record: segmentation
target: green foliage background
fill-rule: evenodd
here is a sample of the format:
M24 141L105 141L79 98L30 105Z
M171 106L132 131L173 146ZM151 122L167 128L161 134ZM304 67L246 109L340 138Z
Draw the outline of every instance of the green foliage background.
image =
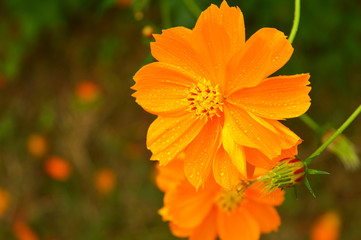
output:
M9 208L0 220L0 239L15 239L11 227L15 218L22 215L41 239L95 239L121 239L132 240L175 239L156 212L162 206L162 195L156 188L152 179L153 165L148 159L150 155L145 146L146 129L154 117L142 110L131 97L132 75L145 63L151 61L149 53L149 39L142 37L141 30L146 25L152 25L157 32L168 26L184 26L192 28L196 20L182 0L163 1L135 0L131 6L124 6L113 0L98 1L94 0L1 0L0 5L0 77L4 80L0 85L0 187L11 192L11 202ZM312 105L308 114L322 125L337 127L361 102L361 2L356 0L344 1L339 0L319 1L304 0L302 4L300 27L294 43L295 52L292 59L278 74L311 73L311 91ZM283 223L278 233L262 236L262 239L309 239L308 234L314 220L328 209L339 211L342 221L341 239L354 240L360 239L361 205L360 170L348 173L334 155L326 152L314 162L313 167L330 172L331 176L317 176L310 179L318 198L314 200L305 188L301 186L298 201L289 191L286 202L279 208ZM232 0L228 4L240 6L245 18L247 37L262 27L274 27L288 34L292 25L294 5L292 0ZM50 146L47 155L60 155L70 162L73 168L72 177L66 182L58 182L48 177L43 170L44 159L35 159L27 152L26 141L32 133L40 133L47 137ZM99 102L91 106L78 106L74 94L74 88L81 80L89 80L98 84L102 90L102 96ZM99 196L93 186L93 174L101 167L111 167L117 175L117 186L115 191L106 197ZM307 157L319 144L321 138L299 120L295 119L286 122L305 141L300 148L300 156ZM359 118L345 133L357 148L361 147L361 126ZM219 5L221 1L211 1L201 0L196 3L204 10L212 3ZM135 20L140 12L144 15L142 19Z

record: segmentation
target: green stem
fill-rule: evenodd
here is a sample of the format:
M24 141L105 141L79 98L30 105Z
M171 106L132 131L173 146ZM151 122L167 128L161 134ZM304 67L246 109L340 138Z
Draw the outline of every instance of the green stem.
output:
M168 28L172 27L171 23L170 6L170 1L168 0L161 0L160 4L161 12L163 23L163 28Z
M290 34L289 38L288 38L291 43L293 43L293 41L297 32L299 24L300 16L300 1L302 0L295 0L295 4L294 19L292 28Z
M354 120L361 112L361 105L359 105L359 106L344 123L336 130L333 135L326 140L313 154L308 157L305 161L306 166L307 166L311 163L314 158L318 156L321 152L325 150L329 144L337 138Z
M306 114L304 114L302 115L298 118L302 121L309 127L317 133L321 132L322 128L322 127Z
M185 5L194 16L196 18L198 18L201 13L201 10L197 4L192 0L183 0L183 1Z

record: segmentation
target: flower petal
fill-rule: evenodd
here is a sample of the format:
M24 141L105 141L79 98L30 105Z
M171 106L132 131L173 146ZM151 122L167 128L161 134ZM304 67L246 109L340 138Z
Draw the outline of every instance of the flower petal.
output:
M267 194L264 192L263 185L259 184L256 184L249 188L245 191L245 198L248 198L256 202L269 205L276 206L281 205L284 200L284 191L277 189L276 190L272 192Z
M188 112L189 104L187 97L189 93L189 90L193 84L197 83L197 77L185 71L183 71L172 65L163 63L156 62L147 65L143 67L135 74L134 79L137 83L131 88L137 91L132 96L136 98L136 102L140 105L147 111L153 114L167 116L181 115Z
M170 220L180 227L183 228L193 228L199 225L203 221L210 211L214 203L213 199L216 194L214 192L218 190L217 186L213 187L209 187L202 189L196 190L187 180L183 180L176 188L166 192L164 199L164 205L167 209L167 219Z
M182 27L176 27L161 31L163 34L155 34L153 35L156 41L151 43L151 52L154 58L161 62L168 63L178 67L180 69L188 72L192 75L199 76L201 79L210 77L204 72L206 72L202 61L200 61L192 45L192 30Z
M227 82L225 95L229 95L233 92L243 88L256 86L265 78L284 65L289 59L293 51L294 50L284 34L276 29L272 28L262 28L250 37L243 46L242 49L231 58L227 66L227 75L226 80Z
M307 111L310 105L310 98L308 94L311 88L306 86L309 84L309 74L298 74L300 75L286 76L281 76L269 78L255 87L243 89L234 93L226 99L227 101L235 105L240 106L247 111L261 117L272 119L281 119L298 117Z
M189 240L215 240L217 236L217 211L215 207L213 207L209 214L205 218L203 222L196 228L194 230L192 234L190 235Z
M209 175L211 171L211 164L213 159L220 144L220 118L216 117L212 120L208 120L207 124L203 128L196 138L189 144L185 151L184 170L187 178L193 186L197 189L202 186Z
M190 236L193 231L193 229L191 228L182 228L172 222L171 223L170 221L169 226L173 235L175 235L177 237L184 238Z
M147 145L148 149L152 151L153 155L152 154L151 160L159 160L161 166L167 164L177 156L180 152L184 150L188 145L198 134L206 123L206 120L196 119L192 114L188 114L177 118L167 118L159 116L150 126L148 130L147 137Z
M231 136L238 145L244 146L258 149L264 153L268 158L272 158L276 157L281 154L281 150L290 147L294 145L288 146L288 142L284 142L284 140L282 136L273 125L266 121L245 111L242 109L231 104L225 103L225 107L224 111L225 115L225 121L223 131L223 141L226 141L227 136Z
M239 183L242 178L239 171L236 167L232 162L232 161L225 150L221 146L220 148L217 152L215 159L213 161L213 174L216 182L224 188L228 190L232 189ZM243 151L239 156L240 158L236 161L240 160L241 164L238 165L245 165L245 160L243 155Z
M257 167L268 169L270 169L274 167L274 164L271 159L267 158L262 152L257 149L253 148L244 147L245 154L247 158L247 162Z
M225 67L230 57L239 50L244 41L244 37L245 33L244 28L243 16L241 12L238 8L231 7L224 1L219 8L213 4L203 12L198 19L193 31L192 42L193 47L198 54L200 60L204 63L207 68L207 70L211 75L212 79L209 79L213 85L220 84L221 89L223 89L225 72Z
M253 201L248 201L244 203L242 207L243 207L255 218L258 223L260 227L260 231L263 233L269 233L272 231L277 231L279 226L280 226L281 222L280 216L278 214L276 209L272 206L255 202Z
M156 171L157 169L156 183L159 189L164 192L169 190L174 187L179 183L185 178L184 173L184 166L183 159L177 159L177 158L173 160L166 166L164 166L160 167L158 163L157 166Z
M244 209L241 207L232 213L222 212L224 211L219 211L218 220L218 228L220 239L225 240L258 240L260 236L260 231L259 226L255 219Z

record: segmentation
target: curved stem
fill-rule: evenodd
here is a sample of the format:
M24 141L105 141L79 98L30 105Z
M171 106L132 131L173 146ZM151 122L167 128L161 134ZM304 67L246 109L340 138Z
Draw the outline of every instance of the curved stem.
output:
M290 34L289 38L288 38L291 43L293 43L293 41L297 32L299 24L300 16L300 1L302 0L295 0L295 4L294 19L292 28Z
M198 18L201 13L201 9L199 7L195 2L196 1L190 0L183 0L184 3L189 10L194 16L196 18Z
M305 164L308 165L312 162L312 160L316 157L323 151L327 148L327 146L339 136L352 122L361 112L361 105L359 105L359 106L351 115L329 138L311 155L305 160Z

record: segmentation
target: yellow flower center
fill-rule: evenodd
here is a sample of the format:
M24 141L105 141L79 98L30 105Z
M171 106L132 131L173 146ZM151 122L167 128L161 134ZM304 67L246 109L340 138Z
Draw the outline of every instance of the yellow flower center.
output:
M215 115L220 117L220 114L223 110L223 98L220 93L218 85L212 87L209 81L204 80L201 84L201 82L191 88L187 99L189 103L189 110L195 113L196 116L200 118L207 117L211 118Z
M244 198L244 196L243 191L238 191L235 189L236 190L227 191L225 190L223 191L217 196L216 203L219 209L225 212L226 212L230 213L235 211L237 208L242 202Z

